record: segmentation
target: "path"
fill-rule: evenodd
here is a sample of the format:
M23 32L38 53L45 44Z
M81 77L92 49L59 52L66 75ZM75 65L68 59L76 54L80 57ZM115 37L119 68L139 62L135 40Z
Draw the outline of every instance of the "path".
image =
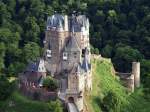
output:
M75 104L73 103L68 103L67 107L68 105L68 112L79 112Z

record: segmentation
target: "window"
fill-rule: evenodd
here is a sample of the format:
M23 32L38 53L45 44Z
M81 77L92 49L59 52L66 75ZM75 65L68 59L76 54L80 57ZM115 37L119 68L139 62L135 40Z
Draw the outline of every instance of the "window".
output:
M63 60L67 60L68 58L68 54L69 53L65 52L63 54Z
M82 49L82 57L86 56L85 55L85 49Z
M73 52L75 53L73 54L75 59L77 56L77 52Z
M74 51L74 55L77 55L76 51L75 53Z
M51 52L51 50L47 50L46 53L46 54L48 58L52 57Z

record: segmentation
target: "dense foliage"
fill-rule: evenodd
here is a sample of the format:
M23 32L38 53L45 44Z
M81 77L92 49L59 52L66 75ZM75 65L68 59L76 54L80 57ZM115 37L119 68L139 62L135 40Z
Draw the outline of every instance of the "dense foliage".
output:
M104 107L107 112L120 112L121 108L120 104L121 106L121 101L120 100L115 92L109 91L107 95L103 98L103 103Z
M14 92L10 98L6 101L5 102L3 101L1 106L0 104L0 112L63 112L62 104L59 100L46 102L36 101L30 100L23 96L18 92Z
M58 85L57 81L53 78L49 76L47 76L47 77L43 79L43 86L47 88L47 89L51 91L55 91L58 87Z
M0 102L6 100L11 94L13 92L14 86L13 82L9 82L9 81L5 76L1 75L0 78Z
M0 72L9 76L15 75L23 69L30 60L34 60L42 54L42 40L44 37L44 33L47 16L52 14L56 11L63 13L71 14L74 10L79 11L86 14L90 19L90 40L93 47L92 51L97 54L100 52L103 56L111 58L116 69L116 70L124 72L131 72L131 61L141 61L141 70L143 87L148 99L150 96L150 58L150 0L81 0L19 0L0 0Z
M103 58L105 59L97 60L99 59L92 60L92 64L93 68L92 75L93 85L92 90L89 95L86 95L85 97L86 101L85 102L87 106L89 112L149 112L150 110L150 100L146 99L142 89L138 89L133 93L128 94L125 92L126 90L127 89L120 84L121 83L117 77L114 77L115 74L112 71L112 64L109 59Z

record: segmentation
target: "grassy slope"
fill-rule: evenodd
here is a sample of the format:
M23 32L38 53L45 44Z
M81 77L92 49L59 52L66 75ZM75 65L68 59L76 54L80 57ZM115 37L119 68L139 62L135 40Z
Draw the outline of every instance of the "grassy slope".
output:
M93 72L93 89L91 93L91 94L86 96L86 102L88 109L89 112L102 112L102 107L100 106L102 102L103 97L107 94L110 90L116 93L118 98L127 105L124 111L131 112L150 112L150 102L146 101L143 97L142 91L141 90L137 90L136 92L131 95L127 95L125 91L125 88L121 86L121 85L118 79L115 77L114 76L111 71L112 65L107 59L103 60L92 60Z
M35 101L30 100L21 95L17 92L14 92L12 96L5 102L3 102L3 106L0 110L0 112L2 111L3 112L48 112L48 103L41 102ZM8 105L11 100L15 105L11 107L8 106Z
M96 60L92 60L93 72L93 89L91 93L91 94L86 96L86 103L88 108L88 112L102 112L101 105L103 97L107 94L110 90L116 93L118 98L125 102L129 102L128 103L124 112L150 112L150 102L146 101L143 97L144 96L141 90L142 89L138 90L134 93L129 96L125 93L125 88L121 86L121 85L117 78L113 76L113 75L111 72L112 63L111 63L107 60L102 61ZM43 102L33 101L28 99L21 95L17 92L14 92L12 96L5 102L2 102L3 106L3 108L0 108L0 112L48 112L48 104ZM12 101L16 104L14 106L10 107L8 105L10 101Z

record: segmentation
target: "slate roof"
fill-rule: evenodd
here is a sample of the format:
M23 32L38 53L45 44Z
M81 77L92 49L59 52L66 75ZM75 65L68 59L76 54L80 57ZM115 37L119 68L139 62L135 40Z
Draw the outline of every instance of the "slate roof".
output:
M74 27L74 32L79 32L83 29L80 29L83 27L87 30L89 27L89 19L84 15L74 15L69 18L68 19L69 31L73 31L73 28L71 27ZM47 22L47 28L50 27L60 28L64 28L64 25L65 19L64 15L59 14L55 14L53 15L48 17Z
M38 85L41 86L43 86L44 77L42 76L41 76L38 81Z
M89 22L88 18L84 15L80 15L76 16L73 16L72 19L72 23L71 24L73 28L74 26L74 32L80 32L81 31L81 27L85 27L85 29L88 29L89 27ZM72 28L72 30L73 30L73 29Z
M39 69L42 65L41 66L41 61L45 61L42 59L38 60L36 62L32 62L28 64L26 71L29 72L46 72L46 69L44 65L42 68L42 70L39 70Z
M26 71L30 72L35 71L39 70L38 69L37 64L36 62L33 62L29 63L29 65L27 67Z
M48 17L47 22L47 27L54 27L59 28L63 27L64 23L64 16L59 14L55 14L53 15Z
M90 69L91 71L91 64L88 63L88 60L84 59L83 62L84 63L80 63L76 64L78 63L74 64L74 65L70 71L69 73L72 73L70 74L75 73L76 73L80 75L81 75L89 71Z
M69 73L72 73L70 74L74 73L81 74L85 73L85 72L82 67L80 63L75 63L73 67L72 68Z
M65 48L65 51L80 51L80 48L75 36L74 36L70 37L70 38Z
M84 70L81 65L82 64L78 64L76 71L78 73L83 74L84 72Z
M88 63L88 59L86 59L86 56L83 60L82 64L82 68L86 71L84 72L87 72L91 69L91 65Z
M43 82L43 78L45 75L46 70L45 66L44 61L43 59L40 59L35 62L31 62L27 67L26 72L25 70L24 75L27 79L27 81L34 83L40 86L42 86Z

